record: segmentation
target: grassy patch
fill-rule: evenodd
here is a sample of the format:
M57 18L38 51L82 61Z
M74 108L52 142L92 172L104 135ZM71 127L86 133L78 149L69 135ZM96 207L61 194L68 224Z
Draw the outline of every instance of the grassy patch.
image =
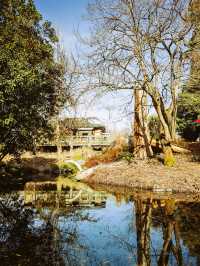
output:
M92 148L84 147L83 148L75 149L71 152L71 157L72 159L77 161L82 160L86 160L90 157L94 156L98 154L98 152L94 151Z

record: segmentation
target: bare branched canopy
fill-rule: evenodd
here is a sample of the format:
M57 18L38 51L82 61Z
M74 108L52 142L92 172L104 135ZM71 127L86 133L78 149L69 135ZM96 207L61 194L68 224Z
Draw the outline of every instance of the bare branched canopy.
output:
M189 0L145 0L141 1L133 0L97 0L88 6L88 18L91 22L92 26L91 33L91 38L85 41L89 48L88 57L87 74L90 78L90 87L108 91L130 89L132 90L137 89L144 91L149 97L150 101L153 105L161 123L166 139L171 140L175 138L177 99L177 95L181 88L188 74L187 66L188 62L187 52L188 48L188 42L191 37L192 31L192 24L187 21Z

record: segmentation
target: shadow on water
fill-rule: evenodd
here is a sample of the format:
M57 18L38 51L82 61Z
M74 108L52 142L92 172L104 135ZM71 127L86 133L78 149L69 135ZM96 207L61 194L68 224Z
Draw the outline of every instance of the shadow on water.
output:
M141 266L156 265L162 266L167 265L200 265L200 230L199 226L200 214L200 196L165 194L156 194L112 188L106 188L101 187L91 188L84 184L65 178L58 178L57 182L28 182L23 191L1 194L0 207L0 257L1 265L125 265L137 265Z

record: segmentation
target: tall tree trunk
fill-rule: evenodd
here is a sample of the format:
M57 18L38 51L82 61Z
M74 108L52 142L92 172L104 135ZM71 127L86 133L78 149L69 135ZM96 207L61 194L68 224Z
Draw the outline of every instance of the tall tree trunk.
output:
M170 126L171 137L172 141L175 141L177 137L176 134L176 126L177 110L177 105L175 105L175 108L174 106L170 119L171 117L171 122L169 126Z
M175 158L174 158L172 149L171 145L171 141L175 139L176 133L176 113L173 112L177 110L173 108L172 112L166 111L159 97L156 98L152 98L153 103L159 119L161 126L160 139L163 152L164 156L164 164L167 166L174 166L175 162Z
M147 97L144 91L135 88L134 93L134 115L133 130L134 132L133 137L133 141L134 153L135 157L140 159L144 159L153 155L153 154L149 141L147 121L147 111L146 107L147 103Z
M167 141L171 141L171 135L169 125L166 120L167 120L167 115L166 110L163 110L164 108L160 102L161 102L161 100L159 96L157 97L152 97L152 101L155 109L158 116L159 122L160 120L161 128L162 132L159 133L163 133L165 138Z

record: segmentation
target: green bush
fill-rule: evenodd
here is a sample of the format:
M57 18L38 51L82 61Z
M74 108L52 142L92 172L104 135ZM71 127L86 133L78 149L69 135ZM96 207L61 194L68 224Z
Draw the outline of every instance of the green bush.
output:
M72 176L76 175L79 170L76 165L70 162L66 163L63 163L59 165L59 169L62 174L68 176Z
M192 122L200 117L200 95L197 93L193 93L185 92L180 95L179 96L178 102L177 119L177 130L182 137L186 139L191 141L195 141L198 137L200 133L200 125L197 123Z
M120 153L120 154L118 158L120 160L124 160L128 162L129 164L133 161L134 157L133 153L127 152L128 151L124 152Z

